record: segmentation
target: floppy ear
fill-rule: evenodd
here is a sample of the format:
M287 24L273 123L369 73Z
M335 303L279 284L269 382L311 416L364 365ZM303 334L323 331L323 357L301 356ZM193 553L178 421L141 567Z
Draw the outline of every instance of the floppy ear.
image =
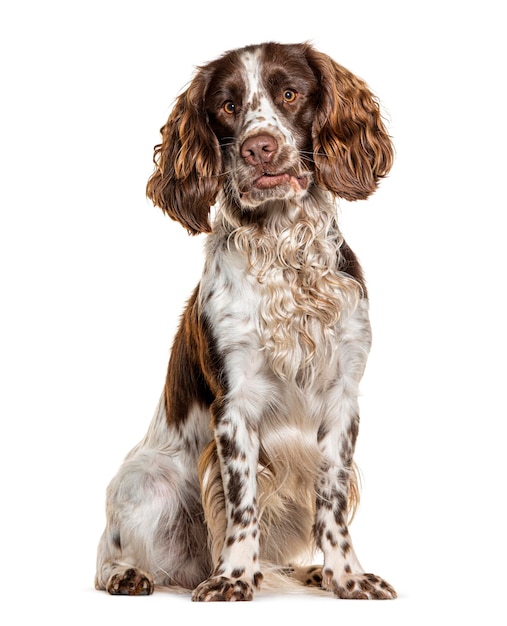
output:
M316 182L338 196L348 200L365 199L376 190L379 180L388 174L393 162L393 147L382 120L378 102L363 81L335 62L328 56L308 47L305 52L309 63L321 83L321 95L313 126L313 145Z
M178 221L192 234L212 231L208 219L210 207L214 204L220 185L219 175L222 169L222 158L218 141L208 124L206 112L203 105L206 83L201 72L194 79L187 90L179 96L166 124L161 129L162 143L155 146L153 159L156 167L147 184L147 196L174 220Z

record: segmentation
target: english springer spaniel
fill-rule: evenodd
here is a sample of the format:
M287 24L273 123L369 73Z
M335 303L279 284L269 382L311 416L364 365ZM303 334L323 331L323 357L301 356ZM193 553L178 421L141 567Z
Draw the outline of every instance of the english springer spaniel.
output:
M373 193L392 165L393 151L377 102L365 82L308 44L289 45L266 43L235 50L198 69L188 89L178 97L154 154L155 170L147 185L147 197L192 234L208 233L203 277L189 300L172 347L165 388L146 436L129 454L107 490L107 526L99 544L96 587L112 594L137 595L153 593L155 585L191 589L194 601L250 601L263 580L275 585L288 583L321 587L339 598L384 599L397 597L393 588L380 577L363 571L353 547L348 526L359 497L353 456L359 424L358 389L371 343L367 291L360 266L337 224L336 197L358 201ZM319 552L321 565L308 565L316 548ZM216 202L212 223L208 214Z

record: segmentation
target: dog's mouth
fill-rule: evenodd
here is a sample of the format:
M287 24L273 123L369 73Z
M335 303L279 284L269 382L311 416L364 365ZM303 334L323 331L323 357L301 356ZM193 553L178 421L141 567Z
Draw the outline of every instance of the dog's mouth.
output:
M271 168L266 167L249 173L242 182L238 181L237 189L239 203L245 208L252 208L274 200L288 200L300 197L307 193L312 181L311 173L303 170L296 166L286 165L282 171L278 170L272 164Z
M308 176L297 176L287 173L289 172L275 173L269 173L265 172L253 181L253 186L259 190L270 189L282 185L288 184L296 190L305 190L308 185Z

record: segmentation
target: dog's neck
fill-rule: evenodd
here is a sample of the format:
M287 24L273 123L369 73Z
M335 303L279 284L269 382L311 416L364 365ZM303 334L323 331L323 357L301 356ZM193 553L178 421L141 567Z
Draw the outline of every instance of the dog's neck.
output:
M313 184L303 196L298 199L282 200L278 199L268 201L255 207L243 207L234 196L227 195L223 190L219 195L213 227L213 231L218 231L229 237L235 231L246 228L260 235L263 231L277 236L288 228L300 221L316 221L322 214L334 221L335 228L338 229L336 220L337 214L335 199L328 191Z

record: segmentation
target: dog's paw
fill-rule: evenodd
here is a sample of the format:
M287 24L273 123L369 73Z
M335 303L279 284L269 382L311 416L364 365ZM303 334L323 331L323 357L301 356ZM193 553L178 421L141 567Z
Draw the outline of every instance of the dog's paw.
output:
M397 596L396 592L391 585L378 576L368 573L362 573L360 574L347 574L340 576L337 580L332 577L328 578L326 588L333 592L336 597L343 599L375 599L379 600L390 599L395 599Z
M154 584L149 574L135 568L129 567L118 571L111 576L106 585L106 590L112 595L149 595L153 593L154 588Z
M203 582L193 591L192 600L199 602L220 602L249 601L253 600L253 588L251 584L244 580L240 579L231 579L224 576L216 576L208 579Z

